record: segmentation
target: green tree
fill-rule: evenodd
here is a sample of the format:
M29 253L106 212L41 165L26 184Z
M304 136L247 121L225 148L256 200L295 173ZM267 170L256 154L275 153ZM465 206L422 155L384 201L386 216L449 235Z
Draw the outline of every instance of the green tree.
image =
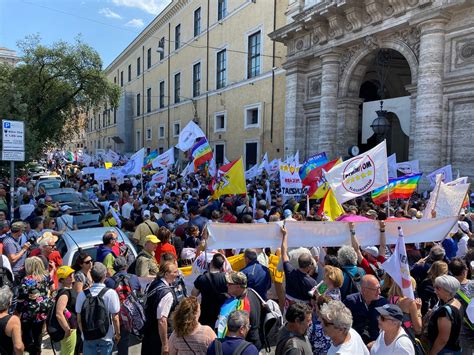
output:
M90 109L101 106L116 108L119 100L120 90L118 86L108 81L102 69L102 62L98 53L90 46L82 42L79 38L72 44L61 41L48 47L41 44L38 36L31 36L18 43L22 53L21 62L15 67L0 65L0 118L24 120L26 132L26 148L27 158L35 158L43 151L49 147L58 146L71 139L73 135L83 129L87 121L80 119L81 115L86 114Z

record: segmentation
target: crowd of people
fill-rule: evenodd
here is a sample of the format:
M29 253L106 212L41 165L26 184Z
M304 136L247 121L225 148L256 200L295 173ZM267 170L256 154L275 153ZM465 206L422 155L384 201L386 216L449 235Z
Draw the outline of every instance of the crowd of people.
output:
M48 161L48 167L64 177L63 187L75 188L79 197L97 202L103 209L102 225L109 227L93 256L80 249L73 265L64 265L56 245L65 232L78 229L69 205L55 203L44 189L35 194L34 183L25 177L16 181L14 198L9 197L7 181L0 188L0 354L41 353L48 332L53 347L65 354L111 354L114 349L121 355L128 354L131 345L141 343L141 354L255 354L269 350L277 354L474 354L474 348L474 236L474 213L462 209L456 229L438 243L406 244L407 253L415 299L408 298L381 266L395 250L385 239L385 221L391 217L421 219L426 201L418 194L409 201L391 201L390 206L377 206L364 197L343 205L347 214L357 214L379 222L380 240L378 245L361 247L353 223L347 223L351 233L351 245L321 248L309 245L296 249L288 249L288 231L281 226L281 247L274 251L264 246L242 250L206 250L207 223L269 223L281 221L320 221L326 218L318 214L319 200L312 201L307 213L306 199L282 196L276 179L257 178L248 183L246 196L227 195L212 201L210 182L204 173L182 176L172 169L166 185L153 184L148 177L98 182L75 166L66 166L58 161ZM204 271L194 276L190 287L182 270L191 266L200 258L205 261ZM137 256L132 259L118 239L119 233L125 233L133 243ZM243 253L243 265L237 269L227 258ZM277 318L282 314L283 323L265 323L270 314ZM270 336L266 324L280 327ZM269 307L271 299L279 310L272 313ZM279 261L275 270L270 262L275 256Z

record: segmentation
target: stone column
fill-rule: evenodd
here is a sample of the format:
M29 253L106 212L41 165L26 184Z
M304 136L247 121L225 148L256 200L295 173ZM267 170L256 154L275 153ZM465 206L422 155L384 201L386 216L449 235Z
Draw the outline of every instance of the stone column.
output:
M290 155L294 155L298 149L300 150L300 154L304 154L305 140L305 118L303 105L305 92L306 76L306 62L300 61L296 61L285 64L284 68L286 69L286 93L285 116L284 141L284 151L282 155L284 158Z
M345 97L337 99L338 112L337 123L337 133L336 156L346 157L348 153L348 148L353 145L358 145L359 116L360 112L359 106L363 101L363 99L355 97Z
M445 51L445 26L449 19L442 17L436 17L419 23L420 34L419 67L417 85L416 110L416 126L413 157L420 160L420 167L423 172L429 173L440 167L441 159L443 92L444 55Z
M416 108L417 92L417 88L416 84L410 84L405 86L406 91L410 92L410 125L409 146L408 157L409 161L414 159L414 143L415 139L414 139L416 131Z
M322 66L321 94L320 109L319 149L320 152L326 152L328 159L334 159L335 157L336 136L337 128L337 100L339 76L340 58L340 51L331 51L320 55Z

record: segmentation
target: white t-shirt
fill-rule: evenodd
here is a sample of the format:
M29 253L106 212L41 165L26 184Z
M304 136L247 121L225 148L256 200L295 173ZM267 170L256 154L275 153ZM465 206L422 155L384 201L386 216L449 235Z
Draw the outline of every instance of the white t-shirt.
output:
M2 258L3 263L3 267L10 271L11 277L12 275L12 280L14 280L14 275L11 266L11 264L7 256L3 255L0 255Z
M104 302L111 316L118 313L120 310L120 303L118 295L116 291L110 288L103 296ZM85 293L81 292L77 297L75 309L77 314L80 314L82 309L83 304L86 298ZM102 283L94 283L89 289L92 296L97 296L101 290L106 286ZM112 321L105 337L100 339L108 341L113 341L114 333L114 327Z
M355 330L351 328L349 332L351 337L350 341L337 346L331 345L330 349L329 349L327 354L330 355L369 355L369 351L363 342L359 334Z
M133 205L131 203L127 202L122 207L122 216L126 219L130 219L130 215L133 208Z
M410 337L403 335L407 333L401 327L397 337L391 344L386 345L384 339L384 331L381 332L375 342L371 349L370 354L373 355L415 355L414 346L409 338Z

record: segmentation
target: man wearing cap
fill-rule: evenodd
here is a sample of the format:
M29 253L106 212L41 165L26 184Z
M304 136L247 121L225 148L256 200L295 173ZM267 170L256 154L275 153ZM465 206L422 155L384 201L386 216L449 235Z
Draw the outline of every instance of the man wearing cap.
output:
M150 219L151 213L148 209L143 212L143 222L138 225L134 233L133 238L134 242L141 248L143 248L146 242L145 238L149 235L157 235L159 230L158 224L154 222Z
M250 328L245 339L255 345L259 351L262 347L259 331L262 305L255 291L247 289L247 278L245 273L232 271L225 274L228 292L231 297L222 305L217 324L218 338L223 338L226 334L227 319L230 313L236 309L240 309L248 312L250 320Z
M399 306L392 304L386 304L385 306L375 308L378 314L378 325L381 331L377 339L373 342L368 344L371 355L383 355L387 354L408 355L414 355L415 351L412 342L405 331L402 326L403 318L403 313Z
M11 227L10 231L3 240L3 252L8 258L12 267L16 282L20 282L24 275L24 265L28 250L31 245L29 242L25 242L21 247L20 240L21 236L22 237L24 229L24 222L14 222Z
M63 230L67 231L76 230L78 229L77 224L74 223L74 217L69 213L72 211L72 207L68 205L64 205L61 207L62 215L56 219L58 230Z
M155 251L160 240L154 235L151 234L145 237L145 243L144 247L137 256L136 262L135 273L138 277L154 277L157 275L159 268L158 264L155 258Z

